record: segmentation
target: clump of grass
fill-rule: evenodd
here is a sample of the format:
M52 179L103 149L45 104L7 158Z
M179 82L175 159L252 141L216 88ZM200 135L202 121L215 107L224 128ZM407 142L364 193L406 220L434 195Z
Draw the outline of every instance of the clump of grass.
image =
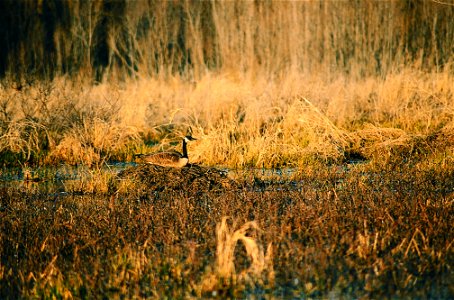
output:
M0 93L9 100L2 104L2 113L0 117L0 153L17 153L23 156L19 159L34 164L54 164L61 162L72 164L99 164L111 159L124 159L128 157L127 149L137 147L140 143L138 128L121 123L119 113L122 104L119 101L119 96L114 92L106 96L107 91L99 88L86 86L80 87L81 82L68 82L62 79L58 79L50 83L37 83L32 86L26 86L20 92L8 86L0 87Z
M126 149L134 149L134 145L138 145L140 139L139 132L136 128L129 126L124 126L116 125L96 118L88 122L84 122L83 127L74 129L65 134L57 147L49 153L49 160L54 162L57 161L63 161L69 164L82 164L86 165L101 164L114 158L120 159L121 158L131 160L133 153L124 153Z
M216 260L213 270L210 269L203 279L201 285L202 293L211 292L215 294L220 293L224 293L233 286L250 285L257 284L271 288L274 281L274 272L272 262L272 243L269 243L265 254L263 247L256 237L249 236L248 232L252 231L256 232L259 231L258 224L254 221L247 222L239 228L235 230L235 223L230 229L227 222L228 218L224 216L221 221L216 227ZM250 266L238 273L235 267L235 250L239 241L243 244L247 256L250 260Z

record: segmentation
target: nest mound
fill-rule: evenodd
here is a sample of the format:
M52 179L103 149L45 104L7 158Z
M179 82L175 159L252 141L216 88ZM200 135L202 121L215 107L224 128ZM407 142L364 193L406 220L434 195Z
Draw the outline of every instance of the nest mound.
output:
M227 178L226 173L218 169L189 164L181 169L148 164L128 168L118 174L118 179L125 185L126 183L127 190L133 189L137 191L155 192L156 191L177 191L179 190L193 192L200 192L218 190L223 191L232 188L235 184L233 180Z

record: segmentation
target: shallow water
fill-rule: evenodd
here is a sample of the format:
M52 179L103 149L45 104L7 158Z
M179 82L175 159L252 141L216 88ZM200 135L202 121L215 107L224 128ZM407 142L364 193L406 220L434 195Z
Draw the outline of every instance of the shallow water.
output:
M95 188L83 189L97 180L103 180L102 176L114 176L124 169L136 166L136 163L120 163L116 162L105 164L101 169L95 169L84 166L74 166L62 165L55 167L21 168L4 168L0 170L0 188L17 189L22 191L63 196L68 195L90 193ZM298 175L299 170L295 168L279 168L271 169L259 168L231 169L223 167L218 167L228 178L241 182L243 187L250 191L260 192L269 191L299 191L304 188L311 188L315 190L325 190L328 186L335 186L337 190L342 190L346 183L344 177L357 165L364 162L352 161L344 165L337 166L331 169L339 176L332 182L328 184L320 181L316 182ZM366 182L378 188L383 183L384 178L388 178L388 184L393 192L414 192L418 187L411 183L402 184L399 173L367 172L360 172L355 175L360 176ZM442 194L454 193L454 189L451 185L441 186L434 182L434 192ZM393 190L392 184L396 186ZM390 176L394 179L389 180Z
M68 188L84 181L94 180L94 176L98 176L101 173L114 175L127 168L138 165L134 163L110 163L99 169L94 169L84 166L75 166L61 165L56 167L20 168L5 168L0 171L0 187L19 189L30 192L51 193L56 193L63 195L73 192L74 188ZM290 182L289 179L298 170L293 168L266 169L262 168L237 169L219 168L228 177L235 180L246 180L250 179L253 182L254 190L261 191L272 182L275 183L289 184L289 187L297 188L298 183L294 181Z
M21 168L4 168L0 170L0 187L18 189L28 192L35 192L49 194L56 193L62 195L72 192L74 185L79 184L84 181L94 180L94 176L99 175L99 170L91 169L85 166L75 166L62 165L55 167ZM115 174L128 167L135 164L116 163L107 165L101 169L102 172Z
M91 181L95 181L101 174L113 176L130 167L138 166L134 163L113 162L106 164L102 167L98 169L90 168L86 166L76 166L62 165L55 167L21 168L5 168L0 170L0 188L2 187L22 190L26 192L35 192L46 194L55 194L61 196L72 194L80 194L89 193L89 189L84 190L83 187ZM324 189L318 184L298 176L299 169L295 168L276 168L272 169L258 168L231 169L224 167L216 167L225 175L229 178L242 183L242 187L250 191L260 192L269 191L299 191L303 188L311 187L315 189ZM341 174L347 173L356 165L363 163L365 161L351 161L346 164L337 166L333 168L334 172ZM380 180L373 174L366 174L369 180ZM341 177L335 184L340 186L344 183Z

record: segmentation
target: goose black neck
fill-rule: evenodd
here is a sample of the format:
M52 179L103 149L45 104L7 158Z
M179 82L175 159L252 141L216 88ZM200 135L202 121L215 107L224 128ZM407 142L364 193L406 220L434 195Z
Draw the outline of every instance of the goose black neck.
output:
M183 139L183 150L182 148L183 152L183 156L181 157L185 158L188 158L187 149L187 144L185 139Z

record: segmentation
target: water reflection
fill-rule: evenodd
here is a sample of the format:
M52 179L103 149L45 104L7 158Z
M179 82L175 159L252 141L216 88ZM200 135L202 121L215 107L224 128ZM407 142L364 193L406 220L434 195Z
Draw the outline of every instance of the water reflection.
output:
M27 192L52 194L62 196L69 194L81 194L93 192L97 192L100 185L102 184L106 185L109 178L114 176L124 169L135 166L135 163L127 163L117 162L115 163L107 163L103 167L96 169L85 166L77 166L61 165L56 167L20 168L3 168L0 172L0 187L18 189ZM261 192L270 190L277 191L301 190L303 186L311 185L311 182L305 182L304 176L300 176L298 168L276 168L272 169L260 168L230 169L221 166L219 169L227 176L231 179L241 182L243 187L251 191ZM348 172L351 166L338 166L332 169L336 172Z
M21 168L4 168L0 170L0 187L19 190L32 193L40 193L64 195L68 193L73 193L79 191L80 193L84 192L83 188L91 181L95 181L102 174L108 176L112 176L124 169L135 164L117 163L107 164L103 167L99 169L95 169L84 166L76 166L62 165L55 167L45 167L31 168L27 167Z

